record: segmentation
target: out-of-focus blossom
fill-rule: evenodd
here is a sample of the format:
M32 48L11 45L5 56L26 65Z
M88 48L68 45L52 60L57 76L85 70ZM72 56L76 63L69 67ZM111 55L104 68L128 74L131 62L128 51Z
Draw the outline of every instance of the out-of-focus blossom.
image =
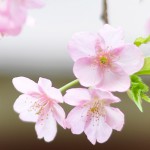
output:
M58 122L61 126L65 128L64 120L65 118L65 113L63 109L58 103L62 103L63 102L63 98L61 93L60 90L53 87L51 81L47 79L43 78L39 78L38 84L33 81L27 78L23 77L17 77L13 79L13 84L17 90L24 94L19 96L14 104L14 109L17 113L21 114L19 116L21 120L29 122L34 122L36 123L35 127L37 135L39 139L44 138L44 140L48 142L52 141L55 137L57 132L57 126L56 122Z
M88 140L93 144L97 142L102 143L107 141L111 134L113 129L119 131L122 129L124 122L124 114L117 108L111 107L110 104L119 102L121 100L117 97L116 97L109 92L98 90L100 89L91 89L75 88L77 89L72 89L68 90L64 97L65 102L70 105L74 106L76 107L72 109L68 115L66 120L66 124L67 128L70 128L73 134L81 134L83 131L87 136Z
M0 33L4 35L18 35L21 31L26 21L28 10L28 9L35 8L39 8L43 6L43 4L41 0L0 0Z
M144 62L144 58L142 53L139 48L132 44L128 44L123 41L123 33L122 29L118 28L116 29L107 24L102 27L102 29L97 33L81 32L74 35L69 43L69 51L72 58L75 62L73 70L75 75L79 80L82 85L87 87L91 86L95 86L102 89L110 91L117 91L122 92L127 90L130 86L130 75L138 71L142 68Z

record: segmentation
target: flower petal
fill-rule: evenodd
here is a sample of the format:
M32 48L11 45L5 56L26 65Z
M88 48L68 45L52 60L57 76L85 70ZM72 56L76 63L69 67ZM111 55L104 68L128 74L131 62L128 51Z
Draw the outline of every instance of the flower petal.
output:
M88 116L86 122L84 131L89 141L94 145L96 144L97 138L96 133L97 135L96 131L97 133L97 120L96 122L96 126L95 124L95 120L94 122L95 118L91 116Z
M51 111L49 111L48 114L44 114L44 116L40 116L39 120L38 121L35 126L35 128L37 135L39 139L44 138L45 141L48 142L52 141L55 137L57 132L57 127L56 122L53 116Z
M85 32L82 32L78 33L74 34L74 35L69 43L68 47L69 49L70 54L73 60L76 61L80 58L90 56L94 56L95 54L95 47L98 36L98 34L94 33Z
M98 85L97 84L97 88L100 88L107 91L114 91L123 92L128 90L130 86L130 80L129 75L128 75L122 70L120 66L114 64L114 66L112 68L105 70L104 75L102 82Z
M99 35L96 41L95 45L95 49L97 54L103 50L104 50L108 47L106 47L104 39Z
M24 0L26 1L22 1L22 4L23 6L29 8L27 9L31 8L29 9L34 8L42 8L40 7L44 6L44 2L41 0Z
M120 131L122 128L124 124L124 115L118 108L114 108L106 106L105 105L106 114L107 112L106 116L106 120L107 124L113 128L114 129L118 131Z
M91 98L90 94L88 90L84 88L75 88L67 90L65 96L64 94L64 99L65 103L66 103L73 106L77 106L81 105L86 102L91 100Z
M43 78L39 78L38 84L40 87L40 91L43 92L45 93L43 94L45 94L50 98L56 101L57 102L63 103L61 102L63 102L63 98L61 93L59 89L52 87L50 86L52 86L52 82L50 80Z
M41 91L42 92L46 93L45 94L49 93L49 89L50 90L52 86L52 82L50 80L43 78L40 77L38 82L39 88Z
M33 110L29 109L29 110L24 111L20 113L19 117L22 121L29 122L37 122L38 118L37 110Z
M120 46L124 44L123 37L124 37L123 30L120 28L114 28L107 24L103 26L99 32L100 36L104 39L106 46L106 47L110 48L114 48Z
M81 134L84 130L85 125L86 121L87 114L88 108L86 107L76 107L72 109L69 113L66 120L66 124L67 128L71 128L72 133L75 134Z
M22 7L18 1L4 0L6 1L1 1L0 14L0 32L5 35L15 35L19 34L21 30L24 23L25 23L27 14L27 10Z
M28 95L23 94L19 96L15 102L13 107L16 112L19 113L20 113L29 109L29 108L38 100Z
M13 82L14 87L20 92L22 93L29 94L33 92L37 92L38 93L39 92L38 89L37 83L36 83L33 81L25 77L15 77L17 78L13 78L12 82Z
M103 99L107 104L116 103L121 101L118 97L114 96L111 92L100 90L102 89L98 89L94 88L95 89L90 89L90 92L93 98L96 97L100 98L98 99Z
M96 64L94 64L93 58L89 58L85 57L86 58L81 58L76 61L73 68L73 71L75 75L79 80L82 85L86 87L93 86L94 86L99 83L102 79L103 74L102 73L99 66Z
M44 89L44 88L48 89L50 89L48 88L52 86L52 82L49 80L45 78L40 77L38 83L38 85Z
M53 115L57 122L64 128L66 128L65 125L65 113L62 107L56 103L53 105Z
M113 50L116 52L114 53L118 53L118 56L119 60L118 58L117 62L127 74L131 75L138 71L143 67L144 61L144 57L142 53L139 48L132 44L129 44L125 45L120 49Z
M112 128L105 123L104 118L101 117L99 121L99 124L97 130L97 142L102 143L106 142L108 140L112 133Z
M59 89L53 87L52 86L48 92L47 90L47 93L48 97L56 101L56 102L63 103L63 98L61 93Z
M86 134L89 141L94 145L95 145L97 140L99 143L103 143L107 141L110 136L112 132L112 129L104 122L104 118L103 117L97 118L99 119L92 117L88 123L85 129L85 134Z

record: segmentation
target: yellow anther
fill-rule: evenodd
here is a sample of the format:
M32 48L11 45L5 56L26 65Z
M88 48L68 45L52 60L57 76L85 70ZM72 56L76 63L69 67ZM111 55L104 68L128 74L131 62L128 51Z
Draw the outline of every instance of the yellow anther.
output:
M108 62L108 58L104 56L100 57L100 63L103 64L107 64Z

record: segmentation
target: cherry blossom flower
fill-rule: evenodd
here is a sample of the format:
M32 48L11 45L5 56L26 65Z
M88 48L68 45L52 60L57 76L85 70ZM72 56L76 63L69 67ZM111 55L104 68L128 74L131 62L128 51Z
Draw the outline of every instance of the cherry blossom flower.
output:
M100 143L102 143L106 142L111 135L113 129L118 130L116 131L121 131L122 128L124 123L124 115L118 108L114 108L109 105L112 103L116 103L120 101L120 99L109 92L103 91L99 89L93 89L75 88L77 89L72 89L68 90L64 97L64 101L68 104L76 107L70 111L70 112L67 117L66 122L66 127L71 129L72 133L75 134L81 134L83 131L87 136L88 140L93 144L96 144L96 141Z
M21 31L24 24L26 22L27 14L28 9L34 8L38 8L43 6L43 4L41 0L0 0L0 33L3 35L18 35Z
M19 116L21 120L29 122L34 122L36 123L35 128L37 135L39 139L43 138L48 142L52 141L55 137L57 132L57 127L56 122L64 128L65 128L64 120L65 118L65 113L61 106L57 103L61 103L63 102L63 98L61 92L57 89L53 87L51 81L47 79L43 78L39 78L38 84L33 81L27 78L23 77L17 77L13 79L13 84L17 90L23 94L19 96L14 104L14 110L21 115L19 115Z
M129 75L133 74L141 69L144 63L144 57L142 53L139 48L132 44L128 44L123 41L123 32L121 28L116 29L107 24L102 27L102 29L97 33L81 32L74 35L69 43L69 51L72 58L75 62L73 69L74 74L79 80L82 85L86 87L93 86L103 89L107 91L117 91L122 92L127 90L130 86L130 79Z

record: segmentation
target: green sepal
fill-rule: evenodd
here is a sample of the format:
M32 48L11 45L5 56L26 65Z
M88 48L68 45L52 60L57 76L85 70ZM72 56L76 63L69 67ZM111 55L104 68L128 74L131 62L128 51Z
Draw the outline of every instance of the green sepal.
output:
M146 57L144 60L144 64L141 70L135 73L137 75L150 75L150 57Z
M139 47L140 46L143 44L145 44L149 42L150 42L150 34L149 36L145 38L141 37L137 38L134 42L135 45Z
M142 113L143 111L142 104L142 100L144 100L148 102L150 102L150 98L145 94L149 91L149 87L141 80L141 78L136 75L132 75L131 78L131 86L129 90L128 89L127 93L130 99L134 101L134 102Z

